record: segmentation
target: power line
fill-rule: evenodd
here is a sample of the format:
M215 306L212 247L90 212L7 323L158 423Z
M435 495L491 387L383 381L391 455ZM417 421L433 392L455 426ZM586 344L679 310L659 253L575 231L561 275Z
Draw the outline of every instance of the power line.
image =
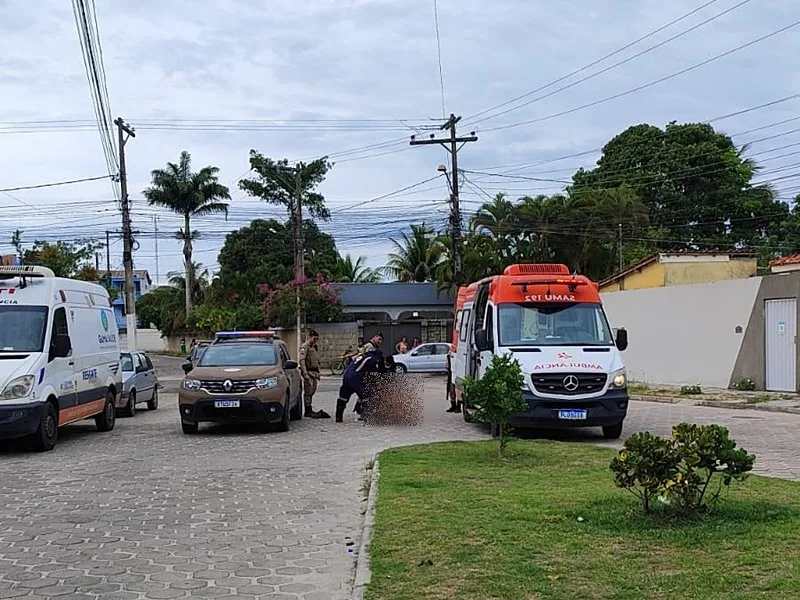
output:
M541 117L482 130L488 132L515 128L521 126L540 122L567 115L623 97L651 87L692 71L773 37L800 25L800 19L777 30L698 63L663 77L622 92L576 107Z
M36 189L59 186L67 185L86 182L108 179L112 176L108 175L104 175L102 176L92 177L58 182L41 184L26 186L20 186L0 189L0 192L10 192L23 190Z
M438 65L440 82L442 110L442 118L446 120L445 97L444 82L443 77L442 56L441 51L440 32L438 14L438 4L437 0L433 0L434 10L434 16L436 36Z
M752 0L743 0L737 4L689 28L684 30L669 38L603 69L541 96L534 98L523 103L494 114L484 117L473 122L472 125L504 115L557 94L630 62L702 27L730 13L751 1ZM682 20L718 0L713 0L677 20ZM668 25L656 30L647 36L653 35L678 21L674 21ZM555 82L538 89L542 90L552 86ZM533 95L533 91L523 96ZM567 78L568 76L555 81L557 82ZM636 43L646 38L640 38Z

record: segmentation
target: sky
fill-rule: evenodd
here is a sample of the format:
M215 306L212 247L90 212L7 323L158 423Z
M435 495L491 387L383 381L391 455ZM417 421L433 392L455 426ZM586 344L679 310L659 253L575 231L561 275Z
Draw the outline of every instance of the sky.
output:
M576 0L560 3L537 0L438 0L440 71L434 0L272 0L268 3L246 0L96 2L96 15L111 111L134 127L136 136L126 143L128 185L137 244L134 265L165 281L168 273L182 269L181 247L173 234L180 224L170 213L148 206L142 197L152 170L178 160L181 150L191 151L194 169L215 164L232 197L229 217L198 218L195 259L213 272L225 234L258 218L286 218L280 210L247 196L236 184L248 171L251 148L275 159L307 160L327 154L335 164L321 188L333 217L319 226L334 236L341 252L364 257L370 267L385 265L391 239L422 220L441 230L447 215L448 184L436 168L450 159L440 146L409 146L409 135L428 136L451 113L462 116L458 132L479 137L459 151L462 211L468 214L501 190L513 197L558 192L578 167L592 167L606 141L633 124L704 121L759 106L800 93L800 25L677 76L672 75L790 25L799 18L797 0ZM0 0L0 97L0 190L107 175L72 6L63 0ZM23 242L88 239L102 242L111 230L111 268L121 268L120 213L109 179L0 194L0 253L11 253L11 232L21 229ZM762 180L772 181L787 200L795 195L797 155L789 145L800 141L800 97L712 122L739 144L752 142L750 153L763 166ZM632 43L692 11L696 12L643 41Z

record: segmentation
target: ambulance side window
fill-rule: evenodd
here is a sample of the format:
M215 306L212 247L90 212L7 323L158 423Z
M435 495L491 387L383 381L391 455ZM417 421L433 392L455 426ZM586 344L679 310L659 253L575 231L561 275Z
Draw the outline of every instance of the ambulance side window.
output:
M484 328L484 323L486 308L488 301L488 284L484 284L479 289L477 295L475 308L476 312L475 332L483 328Z
M71 347L71 342L69 337L68 324L66 310L63 306L54 311L53 316L53 325L52 329L49 356L50 361L56 358L63 358L70 355Z
M459 341L466 341L468 328L470 318L471 310L467 309L462 312L461 324L459 334Z

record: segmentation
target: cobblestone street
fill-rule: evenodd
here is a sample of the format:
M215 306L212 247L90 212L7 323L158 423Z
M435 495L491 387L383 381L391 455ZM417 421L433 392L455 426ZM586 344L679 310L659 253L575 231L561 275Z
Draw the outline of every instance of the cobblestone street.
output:
M289 600L334 600L347 597L359 543L365 465L376 452L392 446L453 439L487 439L485 428L464 423L460 416L444 413L444 384L439 378L424 378L426 406L425 424L414 428L364 427L347 414L348 423L305 419L292 425L291 432L263 434L205 426L199 436L184 436L180 431L174 391L179 373L161 372L166 386L158 412L141 411L134 419L119 419L113 433L99 434L91 422L64 429L56 451L46 454L22 453L6 444L0 452L3 509L0 519L0 598L101 598L105 600L148 598L271 598ZM650 403L633 403L624 435L643 429L666 435L672 424L685 420L725 424L739 443L758 455L756 472L800 480L800 416ZM323 379L316 404L333 414L337 380ZM603 440L598 429L560 434L559 439L614 445Z

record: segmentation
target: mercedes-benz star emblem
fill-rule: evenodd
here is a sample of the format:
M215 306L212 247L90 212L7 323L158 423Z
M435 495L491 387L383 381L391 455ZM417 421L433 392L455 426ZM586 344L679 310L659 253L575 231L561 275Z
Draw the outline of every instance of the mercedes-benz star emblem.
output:
M571 392L576 390L579 386L579 382L578 378L574 375L569 375L564 378L563 383L565 389Z
M230 392L233 386L233 382L232 384L231 380L226 380L223 384L223 388L224 388L226 392Z

